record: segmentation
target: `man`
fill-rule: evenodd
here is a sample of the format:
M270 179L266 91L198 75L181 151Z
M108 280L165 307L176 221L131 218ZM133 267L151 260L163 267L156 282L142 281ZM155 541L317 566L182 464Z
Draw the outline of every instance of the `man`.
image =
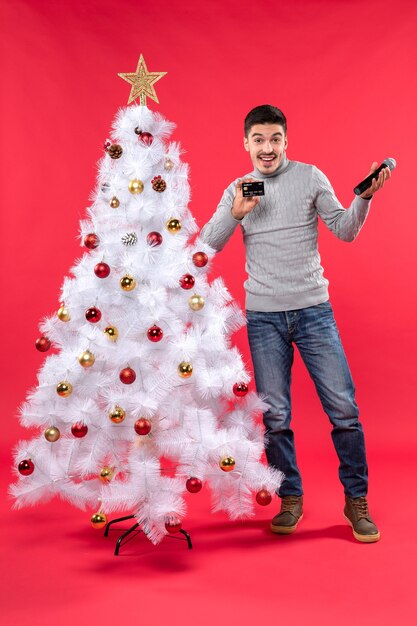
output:
M288 144L286 118L280 110L270 105L262 105L251 110L245 120L244 147L249 153L254 169L252 174L231 184L225 191L217 210L201 232L201 239L219 252L240 223L243 232L248 278L245 283L248 336L254 368L257 391L265 396L270 408L264 415L266 453L269 464L284 472L285 478L280 489L281 509L271 522L271 531L280 534L289 534L295 531L303 513L303 488L296 458L291 420L290 386L294 344L296 345L315 385L323 407L332 425L332 439L340 461L339 474L345 493L344 515L352 527L355 538L363 542L379 541L380 534L369 513L367 501L368 473L363 432L354 395L354 386L334 318L328 294L328 281L324 278L317 246L319 216L336 236L345 241L352 241L358 234L367 216L372 195L379 190L390 175L389 169L385 168L362 195L355 197L349 209L345 210L337 199L327 178L316 167L287 159L286 152ZM263 197L242 197L242 183L255 179L264 181L265 193ZM377 163L372 163L371 173L377 168Z

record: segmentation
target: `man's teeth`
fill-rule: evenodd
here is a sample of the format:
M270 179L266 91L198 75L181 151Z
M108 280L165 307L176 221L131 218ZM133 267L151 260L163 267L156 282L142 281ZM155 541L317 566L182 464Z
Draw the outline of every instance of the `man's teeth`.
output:
M261 157L260 156L261 160L267 161L270 161L274 159L276 157L272 156L270 157Z

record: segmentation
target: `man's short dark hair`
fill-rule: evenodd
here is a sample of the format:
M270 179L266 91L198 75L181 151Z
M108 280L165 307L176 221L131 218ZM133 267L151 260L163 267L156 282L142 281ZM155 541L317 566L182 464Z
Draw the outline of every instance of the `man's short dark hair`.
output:
M287 121L283 112L277 108L271 105L261 105L252 109L247 115L244 122L244 133L247 138L251 129L256 124L280 124L283 128L286 135L287 131Z

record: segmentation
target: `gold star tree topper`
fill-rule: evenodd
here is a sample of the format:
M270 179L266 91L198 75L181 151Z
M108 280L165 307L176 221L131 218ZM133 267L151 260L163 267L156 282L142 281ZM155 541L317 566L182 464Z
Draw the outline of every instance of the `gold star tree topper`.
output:
M141 53L135 73L119 73L117 75L132 85L128 103L129 104L139 97L140 97L140 104L146 107L146 98L148 97L159 103L154 86L155 83L168 73L166 72L149 72L142 54Z

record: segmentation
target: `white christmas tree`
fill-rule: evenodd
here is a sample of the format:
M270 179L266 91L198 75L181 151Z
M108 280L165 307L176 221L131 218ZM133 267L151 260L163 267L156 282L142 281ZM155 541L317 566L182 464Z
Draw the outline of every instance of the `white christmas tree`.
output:
M157 100L153 85L164 73L149 73L141 56L136 74L121 75L133 85L131 98L140 96L140 103L119 109L99 167L98 179L86 220L81 222L81 243L88 249L64 280L58 312L42 321L36 347L43 353L53 346L55 352L47 357L38 374L38 383L21 409L22 425L39 428L38 437L18 444L15 455L17 481L11 488L17 508L59 495L81 509L91 507L95 512L90 520L96 529L105 526L109 512L120 511L131 513L152 542L158 543L166 533L179 531L186 510L184 492L197 493L206 481L213 493L213 510L226 510L232 519L254 514L254 500L267 505L282 481L281 473L262 464L263 434L256 418L266 406L254 391L248 391L249 376L238 350L230 344L230 335L244 324L244 317L220 278L208 283L207 273L214 251L198 239L196 224L187 206L190 196L187 165L180 160L180 145L167 142L174 125L146 107L146 95Z

